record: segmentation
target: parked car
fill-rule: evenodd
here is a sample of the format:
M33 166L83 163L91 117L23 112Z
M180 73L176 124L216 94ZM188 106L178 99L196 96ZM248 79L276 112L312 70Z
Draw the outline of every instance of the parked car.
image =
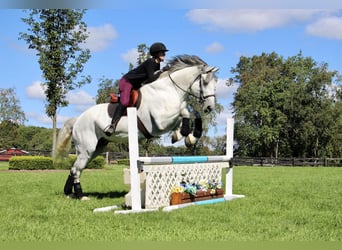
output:
M9 161L10 158L14 156L19 156L28 155L29 153L29 152L15 148L12 148L8 149L0 151L0 161Z

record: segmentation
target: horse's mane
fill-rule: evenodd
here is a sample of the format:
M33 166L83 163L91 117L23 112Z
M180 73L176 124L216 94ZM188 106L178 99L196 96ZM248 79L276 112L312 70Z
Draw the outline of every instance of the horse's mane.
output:
M204 61L197 56L193 55L181 55L173 57L167 64L168 70L171 73L178 70L182 69L186 67L201 65L208 65Z

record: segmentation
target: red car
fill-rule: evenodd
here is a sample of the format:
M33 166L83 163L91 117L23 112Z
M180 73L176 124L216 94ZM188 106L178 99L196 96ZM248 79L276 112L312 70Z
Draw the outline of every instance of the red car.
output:
M14 148L9 149L0 151L0 161L9 161L9 159L13 156L21 156L29 154L29 152L22 150Z

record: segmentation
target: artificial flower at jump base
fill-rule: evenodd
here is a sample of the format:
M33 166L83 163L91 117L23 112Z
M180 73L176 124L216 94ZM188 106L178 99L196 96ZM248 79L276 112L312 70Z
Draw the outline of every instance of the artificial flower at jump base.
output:
M224 192L220 181L219 183L207 180L200 181L199 183L189 183L189 181L185 181L183 180L180 184L171 188L171 192L170 203L171 205L175 205L192 202L197 201L210 199L223 197Z

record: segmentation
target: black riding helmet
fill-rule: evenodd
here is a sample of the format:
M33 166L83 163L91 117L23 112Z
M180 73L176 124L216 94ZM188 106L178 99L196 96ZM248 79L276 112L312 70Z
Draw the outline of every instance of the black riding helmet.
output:
M151 56L155 56L160 52L166 52L169 50L166 47L163 43L158 42L153 44L152 44L150 48L150 54Z

